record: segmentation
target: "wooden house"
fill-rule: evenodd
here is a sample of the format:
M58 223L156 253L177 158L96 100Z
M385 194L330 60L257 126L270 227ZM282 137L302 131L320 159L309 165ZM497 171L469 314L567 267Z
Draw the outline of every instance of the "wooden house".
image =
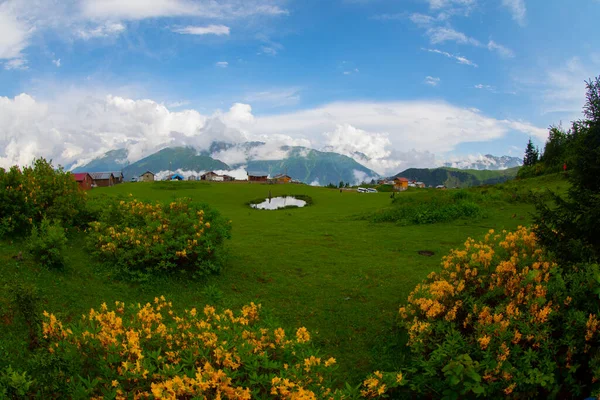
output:
M115 184L115 180L113 174L110 172L93 172L89 174L92 177L93 181L93 185L96 187L109 187L114 185Z
M279 184L283 184L290 183L292 180L293 179L289 176L284 174L280 174L278 175L277 175L271 180L275 183Z
M200 176L200 180L209 181L216 181L220 179L216 179L221 176L212 171L210 171Z
M231 176L227 175L223 175L223 180L228 182L233 181L235 181L235 178Z
M123 183L124 179L123 173L120 171L113 171L110 173L112 173L114 180L114 184L118 184Z
M155 178L155 174L149 171L147 171L141 175L140 176L138 180L138 182L154 182Z
M249 173L251 172L248 173L248 178L249 182L253 182L264 183L268 182L268 175L267 173L259 172Z
M75 180L78 184L79 188L83 190L91 190L92 188L93 180L89 173L74 173L73 175Z
M394 189L397 191L403 191L408 189L409 185L409 180L406 178L400 177L395 179L394 180Z

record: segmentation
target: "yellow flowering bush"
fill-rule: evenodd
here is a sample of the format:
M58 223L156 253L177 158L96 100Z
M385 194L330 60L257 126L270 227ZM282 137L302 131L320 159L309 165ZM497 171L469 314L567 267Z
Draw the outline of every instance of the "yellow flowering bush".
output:
M442 393L450 397L478 396L495 397L512 396L524 398L590 393L595 379L593 373L578 371L583 365L593 369L599 333L597 315L583 316L579 310L573 309L570 279L540 250L535 233L520 226L517 231L496 233L492 229L480 243L469 238L462 249L454 250L444 258L441 273L434 272L409 295L407 304L399 309L401 324L408 330L408 341L413 357L410 373L411 388L422 395Z
M186 270L200 275L219 272L222 265L223 242L231 236L231 224L216 211L207 206L194 203L189 199L184 198L168 203L148 203L130 198L106 206L98 221L90 223L88 241L96 256L108 266L133 279L146 279L151 273Z
M85 207L85 193L79 189L77 184L70 173L64 172L62 168L54 169L51 163L42 158L35 161L32 166L21 168L14 166L8 170L0 169L0 237L17 235L24 236L30 232L33 226L39 225L43 219L58 221L65 227L79 225L78 217L83 211Z
M60 386L55 388L55 393L43 393L49 397L106 399L252 399L316 399L341 398L341 393L332 390L330 376L336 367L336 359L320 357L312 346L309 332L303 327L291 332L279 328L273 329L260 320L261 306L251 303L235 313L230 310L219 311L208 305L201 309L192 308L178 313L169 301L160 296L152 303L127 305L118 301L111 307L103 303L99 310L91 310L77 323L63 323L54 314L44 313L42 332L45 350L55 359L64 360L53 364L62 366L54 373Z

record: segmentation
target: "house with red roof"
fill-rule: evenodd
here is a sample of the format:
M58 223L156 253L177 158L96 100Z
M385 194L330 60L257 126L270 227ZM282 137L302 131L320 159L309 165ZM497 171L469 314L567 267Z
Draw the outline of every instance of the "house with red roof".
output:
M74 173L73 175L75 180L78 184L79 188L83 190L91 190L92 188L93 180L89 173Z

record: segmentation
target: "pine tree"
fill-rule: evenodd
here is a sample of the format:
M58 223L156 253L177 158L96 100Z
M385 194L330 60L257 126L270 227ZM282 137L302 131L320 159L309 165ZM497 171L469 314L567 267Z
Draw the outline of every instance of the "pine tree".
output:
M600 77L587 83L587 101L583 111L586 119L572 123L572 145L571 165L569 169L569 180L572 185L566 198L557 195L553 196L554 207L550 208L547 203L540 201L536 206L537 214L535 218L536 232L544 245L564 261L571 262L585 262L600 259L600 190L600 124Z
M538 162L539 156L539 150L536 149L533 144L531 138L530 138L525 151L525 155L523 163L524 166L531 166Z

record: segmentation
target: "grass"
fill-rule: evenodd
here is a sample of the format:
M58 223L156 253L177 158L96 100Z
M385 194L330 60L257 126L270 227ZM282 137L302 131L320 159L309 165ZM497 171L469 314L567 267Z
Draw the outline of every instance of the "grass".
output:
M389 193L363 194L306 186L189 182L156 183L128 183L110 188L98 188L89 193L91 197L134 195L138 199L152 201L186 197L209 204L233 221L233 239L227 244L229 255L227 265L222 274L201 282L176 278L161 278L143 285L113 280L85 251L83 233L71 235L65 271L51 271L39 267L26 257L23 262L14 259L23 246L21 242L0 242L0 265L4 266L0 279L0 365L24 366L27 359L26 329L19 316L8 312L11 281L35 285L43 299L43 308L69 319L74 318L104 302L145 302L163 294L183 309L208 303L237 308L251 301L262 303L267 316L290 330L305 325L325 355L336 357L339 367L338 380L357 383L373 370L390 370L401 363L406 354L402 333L395 329L398 306L405 301L408 294L429 272L439 269L441 258L451 249L460 246L467 237L480 237L490 229L512 229L529 223L533 205L519 200L502 202L485 210L485 218L465 219L429 225L400 226L388 223L373 223L361 217L391 206ZM292 193L312 197L312 207L263 212L252 209L246 204L255 199L268 196L270 190L274 197ZM496 187L473 189L488 192L512 190L518 192L547 188L564 190L566 184L557 178L543 177ZM429 190L410 190L395 197L412 201L438 194ZM433 256L427 257L417 253L424 250L434 252Z

